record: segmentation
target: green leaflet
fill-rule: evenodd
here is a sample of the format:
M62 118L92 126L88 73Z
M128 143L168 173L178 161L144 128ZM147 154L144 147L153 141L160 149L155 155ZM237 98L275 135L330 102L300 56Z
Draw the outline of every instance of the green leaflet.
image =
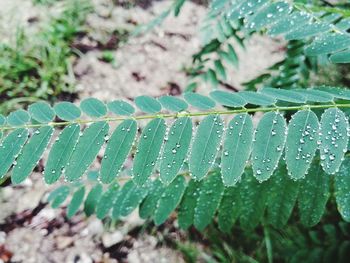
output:
M138 96L137 98L136 96L134 103L135 101L136 106L142 111L146 113L150 113L151 114L160 112L162 108L161 104L155 99L153 97L147 96Z
M197 200L197 204L195 208L194 217L194 225L198 230L202 231L211 222L220 203L224 191L224 187L219 172L215 172L209 176L207 180L203 181L203 183L199 191L199 196Z
M79 137L80 127L78 124L71 124L64 129L60 134L51 148L45 168L44 175L44 179L47 184L51 184L57 181L63 173L69 159L73 151Z
M248 20L247 28L250 30L259 30L266 26L275 22L280 19L285 17L291 10L291 8L289 4L285 2L280 1L278 2L272 3L263 7L253 16Z
M295 204L298 195L299 185L299 181L295 181L288 178L286 166L284 162L280 162L280 164L278 168L272 176L269 182L269 190L267 200L267 216L268 222L277 228L282 228L287 222L291 214Z
M129 116L133 114L135 112L135 108L133 106L126 102L122 100L117 100L110 102L107 104L108 110L117 115L125 116Z
M60 102L54 105L54 109L58 117L63 120L68 121L72 121L78 119L81 115L81 111L77 106L70 102Z
M84 203L84 211L86 215L86 216L90 216L95 213L96 207L102 194L103 190L103 188L101 184L96 184L90 191Z
M294 89L294 91L299 93L303 95L306 99L306 101L311 102L333 102L334 99L332 95L326 92L320 90L312 89Z
M20 109L10 113L7 117L7 122L9 126L20 126L24 125L30 121L30 116L27 111L25 111Z
M97 218L102 219L106 217L110 210L113 206L115 202L116 198L118 194L118 190L119 186L117 184L113 184L102 194L96 206L96 214Z
M88 99L84 99L80 104L80 107L82 111L86 114L91 117L102 117L106 115L107 113L107 108L105 104L101 101L95 98L86 98Z
M41 123L48 123L52 121L55 117L56 114L55 113L51 106L45 102L37 102L33 104L32 104L28 107L28 111L33 119L38 122Z
M165 142L160 165L160 178L163 183L167 184L171 183L178 173L182 166L187 155L189 148L192 136L192 122L191 118L187 117L181 117L174 122L169 131L167 135L167 139Z
M298 27L294 30L289 32L285 35L285 39L288 40L299 40L318 35L327 31L330 29L330 25L328 23L318 22L310 22L305 24L301 27Z
M330 33L326 33L316 38L315 38L311 44L305 48L305 54L311 56L315 56L319 55L332 53L343 50L348 47L350 46L350 35L348 34Z
M139 187L134 184L132 188L124 197L121 204L118 204L121 206L120 211L120 215L122 216L126 216L130 214L133 210L135 210L147 195L148 193L148 188L146 187Z
M196 93L190 92L184 93L184 97L187 102L194 107L197 108L201 110L207 110L211 109L215 107L215 102L211 99L205 96Z
M314 89L324 91L331 94L332 95L336 98L348 100L350 100L350 90L346 89L336 88L338 87L324 86L320 86L322 87L317 87Z
M276 103L276 99L261 93L252 92L248 91L241 91L243 92L239 92L239 96L241 96L247 103L260 106L267 106L272 105Z
M87 127L81 135L78 142L75 147L71 156L65 172L65 177L71 182L76 180L80 178L85 172L96 157L105 140L105 137L108 133L109 126L107 122L101 122L96 122Z
M0 113L0 128L5 125L6 122L6 118L2 115ZM0 143L1 141L1 140L3 136L3 132L1 130L0 133Z
M154 221L156 225L159 225L165 222L166 220L177 206L178 206L185 191L186 187L186 182L183 176L179 176L175 178L175 179L164 191L158 201L157 206L154 217Z
M305 103L306 101L305 97L301 94L293 91L294 90L290 90L271 88L264 88L259 91L264 94L272 97L278 100L283 101L295 103Z
M51 192L48 197L47 200L51 205L52 208L57 208L65 201L68 196L70 192L70 188L68 186L64 185L62 185Z
M283 151L284 146L286 138L286 133L287 129L286 122L282 115L276 112L269 112L264 115L260 121L256 130L252 150L252 165L255 177L260 181L264 181L268 179L273 173L276 168Z
M195 209L203 181L196 181L192 179L189 182L179 207L178 218L178 223L181 229L186 229L188 228L193 224Z
M344 113L338 109L334 108L328 109L322 114L320 124L321 129L320 140L320 152L321 164L325 172L329 174L333 174L338 171L342 161L345 153L347 150L348 140L348 136L349 124Z
M101 179L102 183L110 183L119 173L129 153L134 142L137 131L137 125L136 121L131 119L127 119L120 124L115 130L110 138L102 160L101 167Z
M243 1L237 4L233 10L230 13L228 18L232 20L236 20L240 18L244 18L245 16L250 15L252 14L266 3L269 1L267 0L262 0L258 1Z
M144 199L139 208L139 214L141 218L145 219L153 216L154 212L156 209L157 203L161 196L164 190L164 189L163 185L160 180L153 180L155 181L151 181L151 184L149 192L146 198Z
M67 208L67 216L68 218L72 218L77 212L79 209L79 208L83 202L85 193L85 188L86 187L82 186L77 190L75 191L69 204Z
M342 164L338 173L334 176L335 182L335 194L337 206L338 210L342 217L345 221L350 222L350 194L349 196L350 190L350 175L349 171L350 167L350 157L345 155L345 159Z
M220 60L220 59L214 61L215 70L220 77L224 80L228 79L227 78L226 71L221 61ZM219 22L218 25L220 25Z
M260 183L254 178L252 170L250 168L245 170L245 172L239 185L241 202L240 224L243 229L251 230L255 228L259 223L264 214L265 209L267 200L267 197L269 193L269 182L264 182Z
M138 185L143 185L147 180L151 174L158 158L163 141L165 135L166 127L164 119L156 118L149 122L144 129L141 135L139 143L137 152L134 159L133 172L133 178L134 182Z
M128 180L123 186L116 194L114 198L114 201L112 215L112 219L116 220L117 218L118 220L121 215L121 214L123 206L123 202L128 194L132 191L135 186L134 182L132 180Z
M12 132L1 142L0 147L0 179L4 177L8 171L18 155L22 149L23 145L24 145L28 138L29 133L27 129L26 129L20 128L22 129L17 129Z
M180 112L185 110L188 108L188 104L184 101L183 100L173 96L169 96L165 95L167 96L163 96L158 99L164 108L170 111L176 112Z
M218 222L219 228L221 231L229 233L238 217L239 217L241 206L241 200L239 191L239 187L226 187L224 191L222 199L220 205L218 209Z
M301 181L298 199L298 204L301 221L305 226L310 227L316 225L320 220L324 212L324 210L330 194L329 192L330 188L330 176L325 173L317 161L312 163L312 164L309 172L305 179Z
M241 97L237 94L234 93L217 90L210 92L210 96L216 101L220 104L225 106L232 107L243 107L246 103L246 101Z
M213 164L218 151L218 148L222 138L223 128L223 123L219 115L209 115L204 118L199 125L192 145L192 148L189 159L189 168L191 176L196 180L200 180L204 178Z
M282 34L287 33L295 29L295 26L300 27L304 24L311 20L311 16L309 14L296 11L294 11L287 16L283 19L279 20L279 21L272 25L268 31L268 34L273 37Z
M250 156L254 130L252 119L249 114L245 113L236 115L229 123L228 128L226 132L223 146L223 150L221 162L221 169L222 177L223 181L226 186L231 186L236 184L240 179L245 167L246 163Z
M330 56L330 61L333 63L350 63L350 50L346 50L346 51L336 53Z
M50 140L54 130L51 126L44 126L38 129L37 129L24 147L21 153L17 159L17 164L14 166L11 178L12 183L17 184L21 183L28 177L35 167L40 159L48 144Z
M286 141L286 155L285 157L289 175L293 179L299 179L304 177L308 170L318 147L317 143L319 135L319 126L318 119L315 113L309 110L304 110L298 112L293 115L288 127L288 133Z

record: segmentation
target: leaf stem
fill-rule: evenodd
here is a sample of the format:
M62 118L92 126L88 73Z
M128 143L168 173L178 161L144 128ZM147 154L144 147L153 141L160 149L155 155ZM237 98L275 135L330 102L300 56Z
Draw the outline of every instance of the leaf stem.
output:
M101 121L112 122L118 122L123 121L129 119L141 120L145 120L159 118L163 118L167 119L171 118L188 117L196 117L212 115L231 115L241 113L269 112L276 111L295 111L307 109L315 109L340 108L350 108L350 103L345 104L337 103L332 104L310 105L284 106L264 107L248 108L244 108L229 110L216 110L200 112L185 112L165 114L145 115L122 117L106 117L95 119L90 119L84 120L80 119L72 121L66 121L45 123L35 124L29 124L18 126L9 126L7 125L0 127L0 131L4 131L17 129L22 128L38 128L49 125L53 127L60 126L67 126L73 124L89 124Z

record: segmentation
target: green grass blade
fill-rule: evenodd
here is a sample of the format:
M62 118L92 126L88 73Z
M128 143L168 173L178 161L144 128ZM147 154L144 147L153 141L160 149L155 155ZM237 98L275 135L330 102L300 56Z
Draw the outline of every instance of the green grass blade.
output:
M270 184L268 196L267 201L267 219L270 224L277 228L281 228L285 226L291 214L297 199L299 187L299 181L295 181L289 178L287 174L287 170L286 166L284 162L280 162L280 165L272 176L269 183Z
M145 183L151 174L153 170L158 158L160 154L160 150L163 142L166 130L165 119L157 118L149 122L144 129L141 136L136 155L134 160L133 171L133 179L136 184L141 186Z
M52 121L55 117L56 114L49 104L45 102L37 102L33 104L32 104L28 107L28 111L33 119L38 122L41 123L48 123Z
M315 113L309 110L303 110L294 114L292 117L288 127L288 133L286 141L286 153L285 157L289 175L293 180L299 179L304 177L307 172L314 157L318 146L317 143L319 136L319 124L318 119Z
M0 179L4 177L8 171L18 155L22 149L23 145L24 145L28 138L29 133L27 129L26 129L20 128L22 129L17 129L12 132L1 142L0 149Z
M81 135L77 144L75 147L65 171L65 176L68 181L74 181L80 178L86 171L97 155L104 142L105 138L108 133L109 125L105 122L96 122L87 127Z
M125 161L128 156L132 146L134 142L137 131L137 124L135 120L129 119L122 122L115 130L110 138L105 151L104 156L102 160L101 167L101 183L110 183L119 173Z
M338 109L334 108L328 109L322 114L320 124L321 133L320 136L320 152L321 164L324 171L329 174L333 174L338 171L344 157L346 150L347 152L349 124L347 119L344 113Z
M197 204L195 208L194 217L194 225L198 230L202 231L206 226L210 224L215 214L215 213L219 206L223 195L224 190L224 186L222 182L221 177L219 172L214 172L213 174L209 175L207 179L203 183L199 191L199 196L197 200Z
M57 181L63 173L69 159L79 138L80 126L77 124L71 124L64 129L60 134L51 148L45 168L44 175L44 179L47 184L51 184Z
M252 149L252 165L255 177L260 181L264 181L268 179L273 173L276 168L282 153L285 144L287 128L286 121L280 113L273 112L269 112L264 115L260 121L256 131Z
M183 229L187 229L193 224L195 209L199 195L201 186L203 182L204 181L196 181L192 179L189 182L179 207L178 217L178 221L179 227Z
M28 142L23 148L21 153L17 159L17 164L14 166L11 178L12 183L17 184L21 183L28 177L35 167L40 159L43 153L47 147L50 140L52 136L54 129L49 126L45 126L36 130Z
M71 218L76 214L80 207L83 202L85 194L85 188L86 187L82 186L77 190L75 191L69 204L67 208L67 218Z
M166 220L179 204L184 193L186 188L186 182L183 176L178 176L164 191L161 197L158 201L157 206L154 217L154 221L156 225L159 225L165 222Z
M192 122L191 118L187 117L183 117L176 120L171 127L167 135L167 140L165 141L164 148L161 159L160 168L160 178L163 183L168 184L172 182L176 176L183 165L187 155L192 137Z
M103 188L101 184L96 184L90 191L84 203L84 211L86 215L86 216L90 216L95 213L97 204L98 203L103 191Z
M223 150L221 162L222 175L224 184L227 186L231 186L236 184L240 179L242 174L243 174L246 163L250 157L253 138L254 129L252 119L249 114L238 114L229 122L227 131L226 132L223 146Z
M220 116L214 115L209 115L203 119L199 125L193 142L189 160L189 168L191 175L194 179L199 180L203 179L207 174L209 170L212 166L215 160L222 137L223 129L223 123Z
M326 204L330 195L330 181L331 177L324 172L321 167L317 161L312 163L312 164L308 174L305 179L301 181L298 199L298 204L301 222L303 224L308 227L316 225L320 220L324 212Z

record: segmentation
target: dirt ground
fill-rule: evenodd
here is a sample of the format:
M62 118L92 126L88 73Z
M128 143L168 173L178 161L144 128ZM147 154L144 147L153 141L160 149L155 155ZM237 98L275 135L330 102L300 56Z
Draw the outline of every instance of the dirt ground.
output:
M14 262L65 262L69 263L78 262L84 263L95 262L129 262L133 263L144 262L184 262L181 255L160 241L159 235L151 235L146 231L135 236L134 232L145 224L135 213L128 217L115 230L108 230L100 221L93 217L86 220L81 213L69 220L65 217L64 209L52 209L43 202L50 188L43 183L40 173L36 173L21 185L16 187L8 186L1 189L0 196L0 261L6 262L6 254ZM133 97L144 94L155 96L173 92L174 88L181 91L186 86L186 76L182 68L190 63L192 54L199 50L200 44L199 27L206 13L206 8L191 2L186 2L178 18L171 16L165 20L161 27L157 27L153 32L134 38L113 51L115 59L114 64L104 62L100 59L104 51L94 48L81 55L75 64L74 69L80 99L91 96L104 100ZM170 6L171 1L154 2L147 10L141 7L129 9L114 5L112 0L93 0L94 12L87 16L87 25L89 34L78 41L88 46L93 46L98 42L108 42L111 38L111 34L117 30L132 30L135 23L146 23ZM241 89L241 82L249 80L283 57L282 43L259 36L255 36L247 42L246 50L237 47L240 64L239 69L230 69L228 83ZM5 41L11 41L11 33L9 29L21 25L34 31L36 26L27 22L33 17L38 17L39 24L48 18L42 7L34 6L30 0L0 0L0 33ZM199 88L202 93L208 93L209 88L204 85ZM180 238L174 233L169 236L175 239ZM54 14L57 10L53 7L50 13Z

